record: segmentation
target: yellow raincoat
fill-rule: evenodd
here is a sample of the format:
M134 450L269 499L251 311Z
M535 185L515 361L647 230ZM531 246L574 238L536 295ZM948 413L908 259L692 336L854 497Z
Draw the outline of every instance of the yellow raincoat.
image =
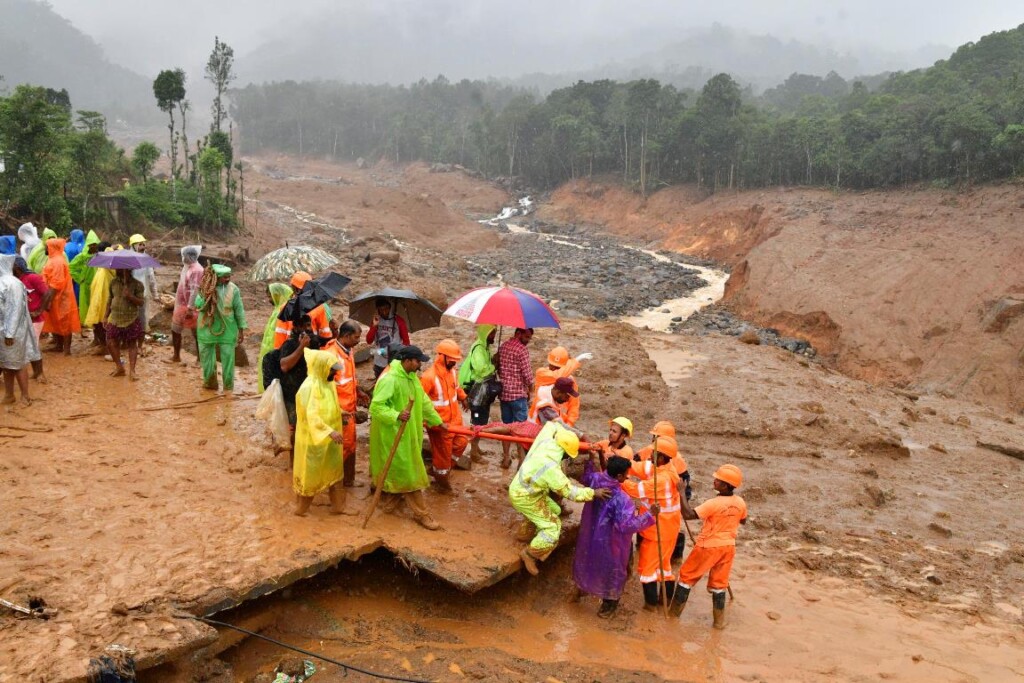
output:
M106 322L107 310L110 299L110 286L114 278L114 270L105 268L96 268L90 287L89 302L89 308L85 320L85 325L89 326Z
M327 380L331 367L338 361L334 354L324 351L304 349L304 357L308 371L307 377L298 390L296 397L296 421L293 473L293 488L299 496L312 497L341 481L343 477L343 459L341 447L330 438L332 431L342 432L341 413L334 384Z

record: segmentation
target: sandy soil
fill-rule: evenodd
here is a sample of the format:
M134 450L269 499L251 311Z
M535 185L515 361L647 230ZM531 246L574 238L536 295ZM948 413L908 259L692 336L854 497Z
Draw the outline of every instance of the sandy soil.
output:
M585 430L600 435L611 415L628 414L642 431L661 418L677 424L699 500L710 495L711 473L724 461L743 466L752 518L740 542L732 626L723 634L711 634L704 592L680 622L667 624L641 611L635 584L621 618L606 624L593 617L594 605L565 606L568 550L558 554L539 580L513 579L471 600L427 580L419 584L368 561L269 603L253 604L251 617L261 628L379 668L410 671L441 680L660 680L875 680L1010 680L1020 676L1024 562L1015 494L1024 484L1022 462L977 445L978 441L1008 445L1024 443L1020 419L988 407L935 395L912 397L867 384L776 348L744 345L731 338L644 334L619 322L569 321L561 332L540 331L531 347L535 366L556 342L597 356L579 372ZM49 385L33 387L39 400L32 408L0 411L0 595L20 602L39 594L60 614L48 622L18 620L0 613L0 680L60 680L83 675L88 658L113 641L136 647L150 665L215 640L216 633L174 616L180 608L196 613L225 607L384 544L411 564L476 589L514 569L519 548L510 538L514 519L503 490L507 474L492 465L456 474L456 498L429 497L447 532L431 536L404 515L377 517L365 534L354 529L355 517L330 517L322 500L308 519L291 516L290 475L252 415L255 368L242 368L236 399L184 405L204 398L196 365L166 366L160 347L140 364L143 381L133 385L106 376L109 366L77 343L75 357L47 357ZM390 239L291 211L269 191L260 197L260 225L271 235L297 234L337 251L356 291L397 279L444 301L469 285L459 254L403 245L398 264L373 257ZM240 680L271 667L279 655L259 647L225 655ZM442 328L413 335L426 349L447 335L468 346L471 327L448 320ZM258 284L240 280L254 327L261 328L268 310ZM277 162L284 175L337 177L349 171L288 165ZM162 675L175 680L208 679L216 660L205 673L170 666ZM323 180L272 181L313 193ZM348 200L316 208L317 217L343 214ZM361 509L366 487L357 489L348 507ZM415 183L449 181L426 174Z
M690 188L665 188L645 200L609 182L578 182L560 188L538 214L549 221L597 224L611 231L733 265L733 275L725 295L740 314L790 336L805 338L847 375L933 393L945 393L1020 412L1024 407L1024 235L1019 228L1024 193L1019 185L1009 184L960 192L939 190L839 193L807 189L762 190L703 197Z

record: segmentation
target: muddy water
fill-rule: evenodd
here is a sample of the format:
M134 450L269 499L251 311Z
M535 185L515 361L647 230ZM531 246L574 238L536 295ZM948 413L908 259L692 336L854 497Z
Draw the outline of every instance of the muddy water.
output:
M383 672L440 681L482 680L487 681L764 681L877 680L916 681L1018 681L1024 669L1020 635L1005 625L968 624L942 616L910 614L841 580L825 578L811 582L795 572L783 569L749 545L739 559L733 575L737 598L727 609L729 622L725 632L710 629L710 598L698 589L680 620L642 610L638 585L629 583L618 614L609 621L596 618L596 601L569 602L572 551L561 551L548 562L538 580L520 576L472 597L425 577L418 579L395 569L383 553L337 570L289 596L263 604L263 634L351 663ZM286 654L274 646L250 639L223 655L238 681L272 669ZM320 670L326 681L341 680L340 674L329 664ZM244 624L247 616L241 609L226 620Z

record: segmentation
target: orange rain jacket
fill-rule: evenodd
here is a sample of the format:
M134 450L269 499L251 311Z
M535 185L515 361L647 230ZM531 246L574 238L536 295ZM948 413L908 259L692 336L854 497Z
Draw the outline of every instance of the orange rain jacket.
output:
M642 499L649 505L656 500L660 508L657 522L658 530L654 524L640 532L641 540L638 558L638 573L641 584L662 580L662 574L659 570L659 557L664 580L673 579L671 558L682 523L680 496L678 489L679 478L672 461L657 468L657 492L654 488L654 465L649 461L634 463L629 473L640 480L628 480L622 484L622 490L632 497ZM660 548L658 544L659 529L661 541Z
M537 415L541 398L540 390L544 387L551 387L560 377L570 377L580 366L579 362L571 357L563 367L552 370L548 367L543 367L537 370L535 378L535 386L534 395L529 412L529 419L537 423ZM574 426L580 415L580 398L570 396L565 404L555 405L565 423L570 426ZM574 380L575 389L579 391L578 385Z
M311 319L311 328L314 333L325 339L330 339L334 336L329 324L326 311L324 305L320 305L308 313ZM293 328L293 322L279 319L278 318L275 329L274 344L274 349L279 349L289 337Z
M46 243L48 258L42 274L47 286L55 292L44 318L43 332L64 336L71 335L81 330L81 323L67 259L64 251L66 240L58 238L50 238Z

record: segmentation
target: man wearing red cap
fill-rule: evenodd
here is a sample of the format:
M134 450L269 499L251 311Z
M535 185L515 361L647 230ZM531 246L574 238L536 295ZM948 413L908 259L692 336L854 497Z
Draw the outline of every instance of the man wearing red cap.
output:
M572 425L568 419L567 413L570 400L579 396L574 379L567 377L560 377L554 383L538 390L537 399L531 411L530 421L542 426L551 421L555 421L567 428L579 434L578 430L573 429Z
M434 408L446 425L462 427L463 423L461 406L466 406L466 393L460 386L454 370L455 366L462 357L458 344L454 340L444 339L435 347L436 357L434 363L420 377L421 385L431 400ZM444 493L451 493L452 489L449 478L453 459L462 455L468 444L466 436L454 434L446 429L428 427L427 432L432 452L430 473L440 491Z
M745 525L747 518L747 507L745 501L733 492L742 485L742 472L736 465L728 464L722 466L715 472L713 486L718 495L693 509L686 502L682 501L682 513L686 520L702 519L702 529L695 542L695 546L679 570L678 581L669 611L675 616L680 616L686 604L692 587L703 575L708 574L707 588L712 595L713 607L713 626L717 629L724 629L726 595L729 585L729 577L735 554L735 541L740 523Z
M289 283L293 291L293 296L283 307L276 324L274 340L274 348L279 349L290 336L294 321L285 317L285 311L294 307L298 296L308 281L312 279L311 275L304 271L298 271L292 275ZM311 324L311 331L322 339L325 343L334 338L334 332L331 328L329 311L325 303L306 313L310 318Z
M537 407L546 397L552 385L560 378L567 378L571 380L575 392L560 410L564 422L571 427L579 419L580 405L578 387L572 375L579 369L582 361L593 359L593 355L589 353L583 353L574 358L570 358L568 350L564 347L558 346L550 350L547 357L548 366L537 370L534 384L536 388L533 401L529 413L529 419L535 420Z

